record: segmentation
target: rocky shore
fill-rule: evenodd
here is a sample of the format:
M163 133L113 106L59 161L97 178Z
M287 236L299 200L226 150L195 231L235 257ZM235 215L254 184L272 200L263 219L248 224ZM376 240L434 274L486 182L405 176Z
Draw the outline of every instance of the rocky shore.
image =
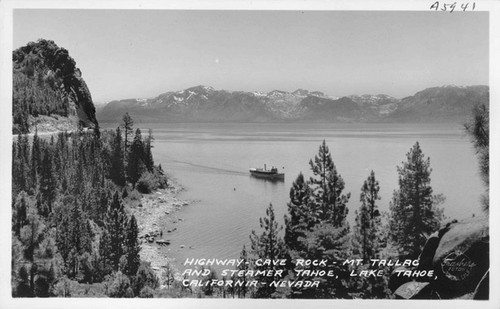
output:
M141 259L150 263L157 276L161 278L162 274L169 264L172 272L177 273L173 266L173 258L166 255L160 248L162 245L169 245L169 240L163 238L168 235L168 231L162 231L162 222L166 220L172 219L174 213L181 208L188 205L188 201L184 201L177 198L177 196L184 188L169 177L169 185L167 189L158 190L149 194L144 194L141 199L139 206L131 209L137 220L139 231L139 238L141 242L141 249L140 253Z

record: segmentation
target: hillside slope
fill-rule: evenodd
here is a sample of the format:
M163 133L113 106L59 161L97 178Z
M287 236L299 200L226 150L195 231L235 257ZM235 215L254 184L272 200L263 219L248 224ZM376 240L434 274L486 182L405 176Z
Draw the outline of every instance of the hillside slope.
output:
M387 120L394 122L429 122L452 121L463 120L465 116L471 112L472 107L479 104L484 104L489 107L489 86L468 86L464 87L448 86L438 87L428 88L419 92L412 96L403 98L392 113L388 114Z
M79 126L92 128L98 125L90 92L75 62L66 49L57 46L53 41L41 39L36 42L31 42L13 52L13 134L32 132L36 129L40 131L73 130Z

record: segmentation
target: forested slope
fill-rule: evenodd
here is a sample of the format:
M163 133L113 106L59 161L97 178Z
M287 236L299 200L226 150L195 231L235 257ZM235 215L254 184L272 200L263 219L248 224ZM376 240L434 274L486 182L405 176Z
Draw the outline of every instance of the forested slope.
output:
M13 134L33 132L36 127L44 128L48 131L55 131L59 128L70 129L76 129L78 125L92 128L98 125L95 115L95 111L90 92L75 62L66 49L58 46L53 41L41 39L36 42L31 42L13 52ZM66 126L57 126L64 122Z

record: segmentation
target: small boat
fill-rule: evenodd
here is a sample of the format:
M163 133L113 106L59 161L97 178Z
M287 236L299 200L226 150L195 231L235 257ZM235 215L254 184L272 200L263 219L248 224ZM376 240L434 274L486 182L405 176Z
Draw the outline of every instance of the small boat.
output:
M277 168L273 166L270 170L267 170L266 165L264 165L264 168L250 168L249 173L253 176L259 178L261 178L273 180L284 180L285 173L278 173L278 169Z

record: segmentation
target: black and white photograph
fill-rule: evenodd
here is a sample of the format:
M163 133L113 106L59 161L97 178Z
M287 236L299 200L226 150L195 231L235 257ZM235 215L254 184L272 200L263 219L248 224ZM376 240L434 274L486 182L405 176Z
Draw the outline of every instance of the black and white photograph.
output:
M77 298L104 307L106 298L148 298L136 304L154 307L172 304L173 299L197 299L195 304L248 305L259 299L281 306L298 306L297 299L313 306L349 305L392 305L428 299L434 307L452 299L467 307L498 308L498 246L498 228L497 166L489 160L498 155L498 127L495 123L498 78L495 56L499 3L492 1L415 1L409 8L389 6L390 2L341 4L324 1L228 2L137 2L17 1L2 1L2 175L2 294L6 306L71 306L61 298Z

